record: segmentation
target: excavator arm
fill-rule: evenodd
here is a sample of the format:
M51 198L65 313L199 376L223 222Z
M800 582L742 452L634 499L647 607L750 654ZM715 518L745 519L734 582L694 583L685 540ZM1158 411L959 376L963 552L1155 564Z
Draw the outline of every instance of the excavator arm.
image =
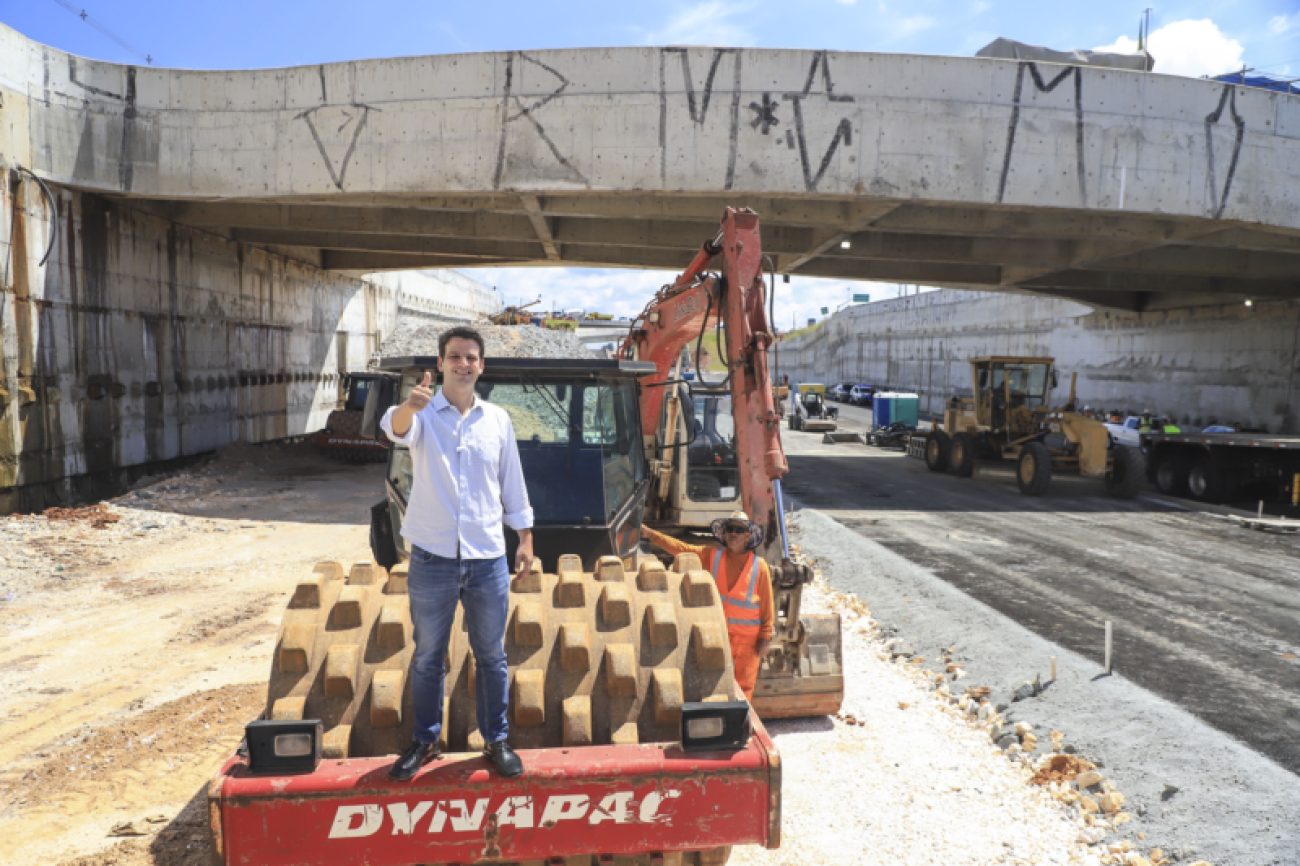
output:
M658 430L667 388L681 351L698 338L702 331L720 320L724 329L725 362L730 383L742 501L750 517L765 527L763 555L774 565L781 563L782 549L779 540L779 516L773 483L789 471L780 440L780 417L773 399L767 355L774 338L767 317L762 273L762 250L758 215L751 210L726 208L718 235L704 243L689 265L675 281L661 289L638 318L622 348L623 357L653 362L657 371L644 383L641 404L643 430ZM720 274L704 273L711 261L721 256Z
M802 587L813 578L810 564L790 557L783 541L778 482L789 470L780 439L780 421L770 381L768 353L774 339L766 308L758 214L750 210L727 208L717 235L704 243L682 275L659 291L635 322L621 350L625 358L654 362L656 372L643 383L641 402L643 431L660 430L654 456L658 457L678 428L672 410L661 424L668 388L676 385L673 375L683 351L708 327L720 322L723 327L721 346L730 387L741 500L748 515L765 529L760 552L772 570L776 618L773 646L764 661L754 695L754 708L764 718L817 715L838 712L843 696L842 655L838 614L807 616L801 613ZM720 273L706 274L706 267L720 256ZM659 460L669 478L672 462Z

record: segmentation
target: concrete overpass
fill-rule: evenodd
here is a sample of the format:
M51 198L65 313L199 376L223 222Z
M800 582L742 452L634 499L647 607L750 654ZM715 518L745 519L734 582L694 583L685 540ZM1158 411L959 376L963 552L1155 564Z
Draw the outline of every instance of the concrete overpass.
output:
M1249 395L1268 415L1289 420L1300 371L1290 330L1300 292L1300 98L1208 82L1113 70L985 59L705 48L632 48L402 58L263 71L201 72L118 66L74 57L0 28L0 341L0 511L104 494L145 468L219 447L301 434L321 425L338 396L339 372L360 367L413 295L401 282L358 279L363 272L508 264L682 267L728 205L753 207L764 216L764 245L784 274L899 281L1047 295L1135 313L1098 312L1122 343L1131 324L1160 328L1167 315L1191 315L1203 330L1224 322L1244 345L1270 346L1268 355L1211 354L1190 378L1214 385L1225 363L1246 377L1265 363L1277 384ZM954 346L918 344L895 358L954 357ZM1166 371L1189 345L1150 358L1149 370ZM1228 321L1249 297L1257 317ZM871 369L859 334L856 355Z
M765 245L782 273L1036 293L1138 311L1256 298L1300 297L1300 99L1277 93L1149 73L1004 60L777 50L630 48L430 56L259 71L201 72L118 66L75 58L0 27L7 160L56 184L120 199L171 221L307 258L323 269L346 271L526 264L677 268L712 230L723 205L748 205L763 214Z

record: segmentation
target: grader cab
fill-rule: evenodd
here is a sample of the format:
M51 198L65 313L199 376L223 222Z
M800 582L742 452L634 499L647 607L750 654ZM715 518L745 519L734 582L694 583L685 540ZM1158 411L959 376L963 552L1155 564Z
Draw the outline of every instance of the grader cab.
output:
M960 477L970 477L979 462L1014 461L1017 484L1022 494L1034 496L1047 492L1053 472L1103 479L1108 493L1126 499L1136 495L1145 473L1142 456L1137 450L1114 445L1103 423L1075 411L1077 377L1072 377L1069 397L1064 407L1051 407L1050 395L1059 382L1053 359L1048 357L993 356L971 359L972 395L951 397L946 405L941 428L931 431L925 443L926 466L937 472L948 471Z

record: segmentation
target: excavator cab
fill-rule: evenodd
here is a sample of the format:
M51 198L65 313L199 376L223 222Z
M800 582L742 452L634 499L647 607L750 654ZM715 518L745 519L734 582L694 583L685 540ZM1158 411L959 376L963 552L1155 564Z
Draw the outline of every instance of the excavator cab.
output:
M705 532L714 519L741 509L740 471L737 456L731 394L728 388L715 384L692 382L679 384L674 395L664 402L657 465L663 468L662 494L656 498L663 514L656 516L671 526Z

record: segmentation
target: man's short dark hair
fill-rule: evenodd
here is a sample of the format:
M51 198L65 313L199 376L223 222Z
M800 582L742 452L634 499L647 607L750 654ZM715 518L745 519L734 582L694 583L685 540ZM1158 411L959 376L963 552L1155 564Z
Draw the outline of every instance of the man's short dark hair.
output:
M457 326L446 330L441 333L438 340L438 353L439 357L445 356L446 347L449 341L456 338L474 341L478 346L481 360L485 355L485 346L484 339L478 331L468 326Z

